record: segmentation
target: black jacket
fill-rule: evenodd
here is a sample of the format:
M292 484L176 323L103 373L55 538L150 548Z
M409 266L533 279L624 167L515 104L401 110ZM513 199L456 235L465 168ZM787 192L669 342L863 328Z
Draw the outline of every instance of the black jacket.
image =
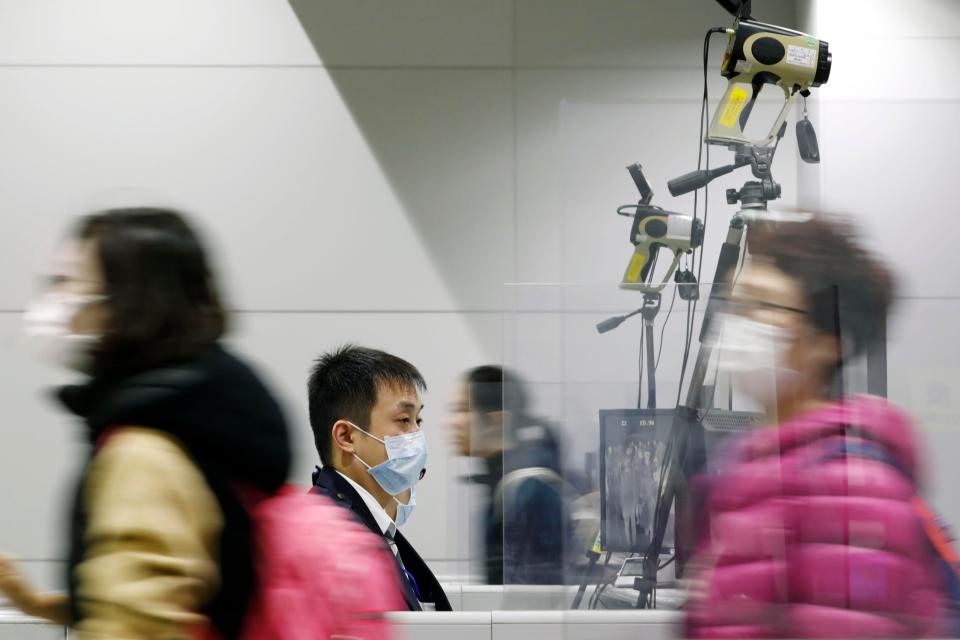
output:
M328 496L338 504L352 511L359 521L381 538L383 534L376 520L361 497L350 483L334 470L326 468L322 469L318 468L313 475L314 492ZM393 539L404 567L412 575L420 591L422 602L434 602L437 611L452 611L451 606L437 579L424 561L398 529ZM421 610L419 601L409 581L403 574L398 563L399 577L404 599L412 612Z
M87 423L92 460L99 437L113 426L138 426L160 430L179 438L204 476L221 509L225 524L219 541L221 589L205 612L225 638L237 637L247 603L255 587L250 520L236 492L237 487L252 487L271 494L286 480L291 460L286 422L276 401L249 367L217 346L195 360L116 379L95 379L87 384L60 388L59 399ZM81 475L74 504L67 577L75 623L81 616L76 606L76 568L85 556L84 544L88 517L82 500L89 462Z

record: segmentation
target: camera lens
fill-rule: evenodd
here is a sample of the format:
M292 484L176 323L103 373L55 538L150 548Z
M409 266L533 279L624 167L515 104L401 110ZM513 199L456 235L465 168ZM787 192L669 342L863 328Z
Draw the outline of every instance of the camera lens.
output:
M817 69L814 77L813 86L820 86L828 81L832 65L832 55L829 51L828 42L820 41Z

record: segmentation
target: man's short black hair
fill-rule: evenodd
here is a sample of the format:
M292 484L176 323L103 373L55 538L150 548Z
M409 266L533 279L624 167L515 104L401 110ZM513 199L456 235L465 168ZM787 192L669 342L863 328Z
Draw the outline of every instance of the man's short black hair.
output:
M333 424L342 419L346 419L363 428L368 426L372 409L377 404L379 386L388 385L416 389L422 393L427 387L422 374L409 362L383 351L347 344L320 356L315 362L308 381L309 418L314 435L317 450L323 467L332 467L332 444L331 431Z

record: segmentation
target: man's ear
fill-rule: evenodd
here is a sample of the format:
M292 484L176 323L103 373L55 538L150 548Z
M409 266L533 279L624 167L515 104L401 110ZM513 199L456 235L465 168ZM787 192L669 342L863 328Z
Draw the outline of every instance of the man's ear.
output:
M346 453L355 454L355 449L353 441L355 429L347 422L343 420L339 420L331 427L331 437L334 448Z

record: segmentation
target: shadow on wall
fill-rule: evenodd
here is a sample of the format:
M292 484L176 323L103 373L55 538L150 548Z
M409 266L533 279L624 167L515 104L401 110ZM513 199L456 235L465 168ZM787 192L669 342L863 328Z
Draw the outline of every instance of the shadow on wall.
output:
M494 312L503 309L504 283L514 281L514 184L512 75L509 69L364 65L365 48L376 47L376 32L347 26L365 11L355 9L349 18L333 5L312 0L289 0L292 7L390 185L452 299L444 310ZM487 335L466 315L480 343L491 353L500 353L499 338ZM402 246L389 259L402 260ZM374 211L354 214L377 215Z
M556 280L562 276L567 256L584 252L578 227L564 228L564 180L557 156L559 103L572 98L594 103L630 103L674 117L674 106L650 97L652 90L638 89L644 80L667 75L690 77L690 95L696 97L699 87L699 57L705 28L731 22L729 16L713 0L675 0L669 4L647 0L607 0L600 2L537 0L421 0L405 3L371 1L289 0L291 7L358 127L447 291L444 311L488 313L483 329L476 313L463 315L480 342L491 354L500 354L503 345L489 335L489 314L516 307L504 282ZM794 0L784 0L765 7L762 18L793 26L797 12ZM617 185L626 184L621 167L635 159L633 150L625 161L616 156ZM615 275L619 277L622 236L618 235ZM377 211L355 211L353 215L376 215ZM390 260L402 260L402 246ZM596 210L592 203L575 211ZM614 195L610 208L622 202ZM715 52L723 50L717 37ZM399 264L393 275L403 274Z

